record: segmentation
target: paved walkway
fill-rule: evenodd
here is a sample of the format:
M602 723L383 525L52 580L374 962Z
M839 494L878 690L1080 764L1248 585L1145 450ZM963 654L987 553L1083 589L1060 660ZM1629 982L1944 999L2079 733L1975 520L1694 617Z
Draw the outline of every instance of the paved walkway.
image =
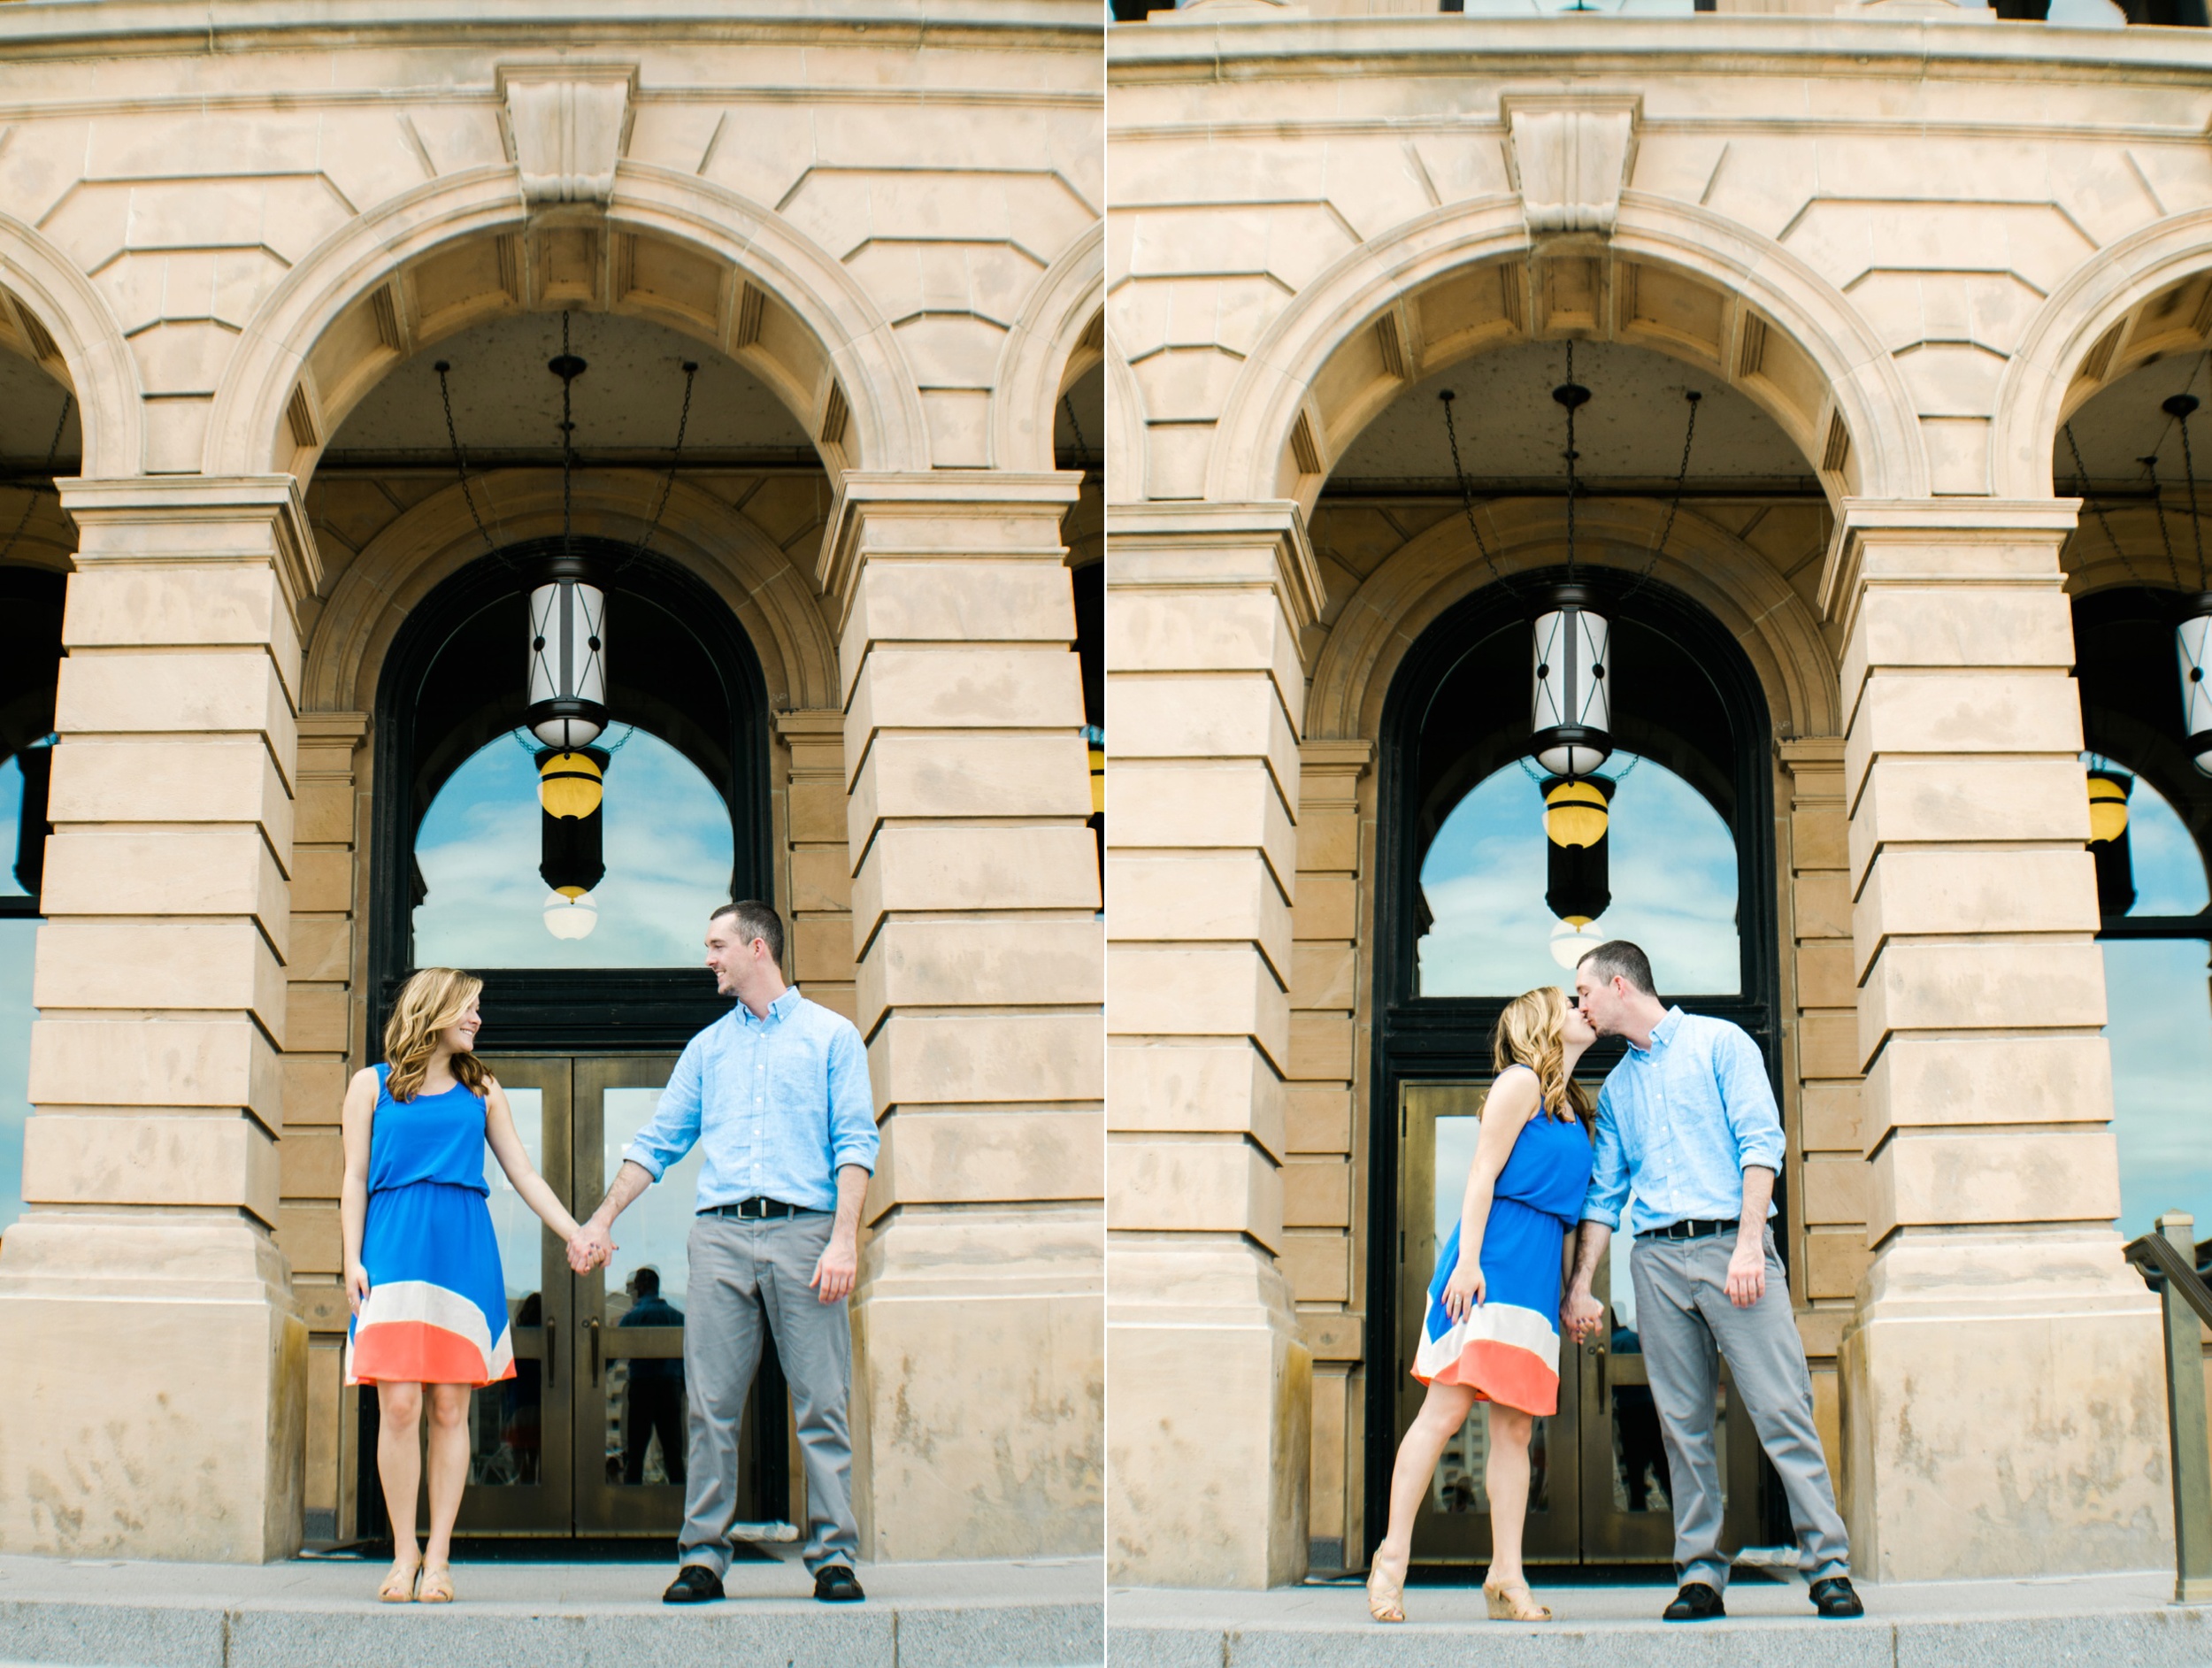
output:
M384 1563L309 1558L261 1567L0 1557L0 1667L154 1668L1087 1668L1103 1662L1102 1559L862 1564L858 1572L870 1597L863 1605L821 1605L796 1558L733 1564L724 1603L678 1609L658 1602L673 1568L662 1563L456 1561L456 1606L380 1605L373 1598Z
M1363 1589L1356 1584L1309 1586L1256 1593L1112 1588L1107 1598L1112 1668L1558 1668L1581 1663L1601 1668L2206 1668L2212 1664L2212 1607L2175 1607L2171 1572L2042 1580L1938 1583L1860 1588L1869 1614L1858 1622L1825 1621L1811 1613L1803 1583L1736 1579L1727 1591L1727 1618L1688 1626L1657 1620L1672 1586L1534 1585L1538 1598L1555 1611L1550 1625L1489 1623L1479 1587L1413 1587L1406 1594L1407 1625L1381 1626L1368 1618Z

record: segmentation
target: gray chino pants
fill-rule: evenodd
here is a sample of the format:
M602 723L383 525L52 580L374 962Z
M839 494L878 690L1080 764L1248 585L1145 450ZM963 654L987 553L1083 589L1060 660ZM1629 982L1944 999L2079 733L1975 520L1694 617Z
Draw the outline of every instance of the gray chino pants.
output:
M851 1341L847 1300L824 1305L810 1284L817 1261L829 1242L833 1218L816 1211L790 1218L749 1220L705 1214L697 1217L689 1236L685 1364L689 1399L686 1517L680 1538L680 1561L725 1574L731 1560L726 1534L737 1506L739 1437L742 1413L763 1351L764 1326L772 1338L790 1390L805 1471L809 1525L802 1556L809 1570L857 1561L857 1534L853 1509L848 1405L851 1377Z
M1725 1290L1727 1266L1736 1239L1733 1230L1694 1240L1638 1239L1631 1261L1640 1334L1668 1457L1675 1527L1674 1558L1679 1582L1701 1581L1724 1590L1731 1562L1719 1548L1724 1503L1714 1441L1718 1357L1724 1357L1757 1434L1783 1484L1801 1550L1801 1567L1809 1580L1848 1573L1848 1536L1837 1508L1813 1416L1809 1372L1770 1229L1765 1234L1766 1286L1760 1302L1746 1309L1732 1305Z

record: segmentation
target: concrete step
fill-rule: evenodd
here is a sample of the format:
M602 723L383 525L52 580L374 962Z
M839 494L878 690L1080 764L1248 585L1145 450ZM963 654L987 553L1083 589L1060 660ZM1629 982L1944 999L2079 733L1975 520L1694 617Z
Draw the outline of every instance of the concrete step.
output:
M865 1603L830 1606L812 1601L810 1579L795 1561L734 1564L724 1603L680 1608L658 1603L672 1568L642 1564L455 1563L458 1603L451 1606L380 1605L373 1597L382 1564L320 1560L250 1567L0 1557L0 1668L1094 1668L1104 1662L1101 1560L861 1565Z
M1584 1663L1603 1668L2009 1668L2062 1664L2075 1668L2212 1668L2212 1609L2173 1605L2170 1572L2048 1580L1859 1586L1868 1613L1859 1621L1827 1621L1812 1614L1802 1583L1737 1580L1727 1590L1727 1618L1689 1626L1658 1621L1672 1587L1551 1585L1538 1573L1533 1590L1555 1613L1551 1624L1488 1622L1479 1587L1414 1587L1406 1593L1407 1624L1372 1623L1359 1586L1309 1586L1255 1594L1114 1589L1107 1596L1112 1668L1558 1668Z

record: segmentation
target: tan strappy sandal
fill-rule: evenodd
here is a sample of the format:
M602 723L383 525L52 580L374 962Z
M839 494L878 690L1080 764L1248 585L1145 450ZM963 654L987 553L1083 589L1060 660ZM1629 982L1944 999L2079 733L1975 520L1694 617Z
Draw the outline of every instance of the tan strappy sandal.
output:
M1528 1586L1524 1581L1494 1585L1486 1582L1483 1588L1489 1618L1528 1622L1550 1621L1553 1616L1551 1610L1536 1603Z
M403 1568L396 1564L378 1589L377 1597L380 1602L387 1603L403 1603L413 1602L422 1567L419 1562Z
M1387 1570L1379 1549L1367 1584L1368 1599L1371 1618L1380 1623L1403 1623L1406 1618L1402 1605L1403 1582L1407 1572L1405 1564L1401 1562L1393 1576Z
M431 1566L426 1563L417 1594L417 1603L427 1604L442 1604L454 1603L455 1594L449 1565Z

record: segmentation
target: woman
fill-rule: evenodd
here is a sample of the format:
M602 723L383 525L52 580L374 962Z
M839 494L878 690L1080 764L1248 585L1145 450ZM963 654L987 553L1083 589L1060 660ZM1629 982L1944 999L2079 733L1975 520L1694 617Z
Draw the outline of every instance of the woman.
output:
M385 1034L386 1064L356 1073L343 1103L342 1218L348 1298L352 1315L344 1381L376 1385L380 1418L377 1460L395 1539L395 1564L377 1593L385 1603L450 1603L449 1541L470 1462L469 1411L472 1388L515 1377L503 1276L487 1198L483 1151L487 1141L520 1197L563 1240L574 1241L580 1227L530 1164L500 1086L473 1053L481 980L449 968L417 972L402 988ZM418 1430L426 1387L432 1413L428 1446L430 1530L426 1552L418 1548L414 1532L421 1463Z
M1412 1373L1429 1387L1424 1405L1401 1443L1393 1473L1388 1526L1368 1581L1371 1612L1378 1621L1400 1622L1414 1520L1440 1457L1478 1402L1488 1403L1485 1482L1490 1501L1493 1554L1483 1589L1492 1619L1548 1620L1552 1612L1533 1602L1520 1565L1532 1420L1557 1410L1560 1311L1566 1237L1578 1218L1592 1171L1591 1103L1571 1074L1596 1033L1563 992L1548 986L1519 995L1501 1014L1494 1036L1494 1082L1486 1096L1458 1223L1442 1248Z

